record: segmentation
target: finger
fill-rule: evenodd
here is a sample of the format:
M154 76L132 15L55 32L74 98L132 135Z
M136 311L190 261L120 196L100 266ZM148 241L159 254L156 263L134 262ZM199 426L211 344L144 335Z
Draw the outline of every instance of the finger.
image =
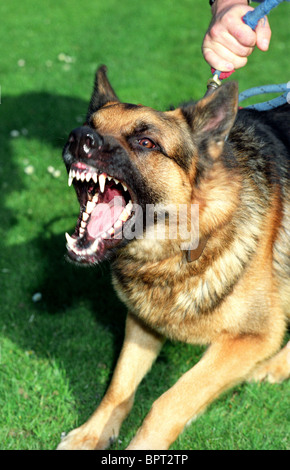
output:
M208 64L217 70L227 72L240 68L246 65L247 61L247 57L240 57L235 55L231 53L223 47L219 45L213 49L207 47L203 48L203 53L204 57Z
M244 46L238 42L238 40L234 37L227 31L218 32L218 28L213 27L206 35L203 44L203 48L207 48L215 50L216 49L220 49L224 48L225 50L224 52L228 51L232 54L241 57L246 57L250 55L253 51L253 47ZM228 61L231 62L231 60L229 57Z
M256 30L255 30L257 38L257 46L260 50L265 51L267 51L269 47L271 36L271 30L267 17L263 17L258 23Z
M255 10L251 7L243 5L238 5L231 8L224 16L221 20L224 29L232 36L236 39L239 44L246 47L254 47L256 44L256 34L248 25L244 23L243 19L244 15L250 11Z
M252 30L249 26L241 22L238 28L233 24L229 24L228 26L228 30L229 34L233 36L240 45L249 48L253 48L256 44L257 37L256 32Z

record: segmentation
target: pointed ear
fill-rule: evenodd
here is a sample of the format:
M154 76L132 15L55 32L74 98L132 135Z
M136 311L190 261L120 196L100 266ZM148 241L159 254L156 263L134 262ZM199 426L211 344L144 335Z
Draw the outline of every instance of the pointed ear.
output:
M107 103L112 101L115 102L120 102L116 95L107 77L107 70L106 66L102 65L98 69L96 73L93 92L88 109L87 115L87 119L96 111Z
M238 106L238 86L236 82L230 82L223 85L210 95L203 98L194 105L190 105L182 108L183 114L192 130L194 139L199 149L199 151L203 156L208 155L213 159L218 158L222 151L226 139L234 123L236 117Z

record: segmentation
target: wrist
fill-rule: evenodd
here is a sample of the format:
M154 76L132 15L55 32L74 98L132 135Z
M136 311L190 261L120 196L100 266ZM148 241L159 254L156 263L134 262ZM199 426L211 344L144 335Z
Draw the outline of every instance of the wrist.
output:
M252 0L209 0L210 6L211 4L212 14L214 15L218 14L220 11L226 9L235 5L249 5L251 1Z

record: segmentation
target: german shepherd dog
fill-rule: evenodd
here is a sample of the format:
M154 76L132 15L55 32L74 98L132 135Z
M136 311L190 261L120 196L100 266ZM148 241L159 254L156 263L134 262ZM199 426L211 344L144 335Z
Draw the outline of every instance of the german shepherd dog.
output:
M290 342L280 350L290 313L290 106L286 104L274 110L261 112L247 109L238 110L238 88L236 82L229 82L199 101L165 112L160 112L145 106L120 102L107 78L106 68L102 66L98 70L85 124L72 132L62 154L69 176L69 184L74 186L81 208L77 226L72 236L67 235L68 257L79 264L97 265L107 258L111 260L113 284L119 297L128 307L124 344L110 385L99 407L87 422L67 435L59 444L58 449L106 449L118 435L122 423L132 407L137 386L151 367L165 339L208 346L201 360L180 378L177 383L156 400L128 449L168 449L189 422L203 412L208 405L224 391L244 380L266 380L277 383L290 376ZM176 221L178 229L172 236L172 220Z

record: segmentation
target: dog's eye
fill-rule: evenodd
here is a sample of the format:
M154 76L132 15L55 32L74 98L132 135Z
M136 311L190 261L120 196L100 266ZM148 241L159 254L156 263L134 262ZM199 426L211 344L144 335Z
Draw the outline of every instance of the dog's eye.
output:
M156 148L156 145L151 139L147 138L142 138L138 140L139 145L141 145L141 146L149 149Z

